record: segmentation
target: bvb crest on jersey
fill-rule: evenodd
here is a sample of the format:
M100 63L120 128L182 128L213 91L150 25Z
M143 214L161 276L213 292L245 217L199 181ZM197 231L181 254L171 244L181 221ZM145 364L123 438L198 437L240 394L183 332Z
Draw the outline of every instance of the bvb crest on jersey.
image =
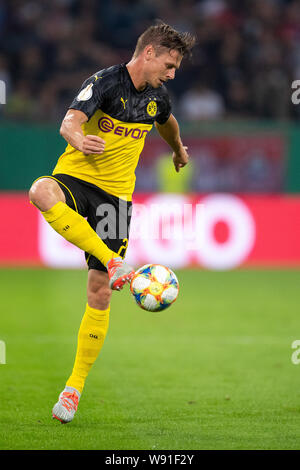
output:
M152 117L156 115L157 111L157 105L155 101L150 101L147 106L147 112L151 117L152 115Z

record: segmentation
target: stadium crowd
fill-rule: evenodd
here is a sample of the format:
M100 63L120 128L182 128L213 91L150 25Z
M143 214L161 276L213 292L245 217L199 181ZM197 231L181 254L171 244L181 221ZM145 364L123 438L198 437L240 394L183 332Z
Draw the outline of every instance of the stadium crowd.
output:
M198 42L191 61L185 60L175 80L168 84L176 115L183 120L254 118L287 120L300 118L298 107L291 104L291 82L300 78L300 0L147 0L54 0L50 2L45 0L0 0L0 79L5 81L7 89L7 104L0 110L5 118L22 119L44 122L55 122L61 118L83 80L98 70L130 59L138 36L158 17L180 30L189 31L196 34Z

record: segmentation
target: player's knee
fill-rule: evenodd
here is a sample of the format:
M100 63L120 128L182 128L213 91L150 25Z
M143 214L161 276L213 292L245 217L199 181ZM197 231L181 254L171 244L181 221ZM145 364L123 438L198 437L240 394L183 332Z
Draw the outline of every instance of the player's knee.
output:
M98 291L94 292L88 292L88 303L91 308L93 308L101 310L105 310L109 307L111 296L111 290L108 288L99 288Z
M91 276L88 283L87 295L88 299L88 303L90 307L95 308L101 310L105 310L108 308L110 301L112 292L108 285L108 281L105 277L105 279L92 278Z
M34 182L31 187L29 191L29 197L30 201L42 211L46 211L48 210L59 201L65 202L65 197L57 182L53 180L45 178L43 178Z

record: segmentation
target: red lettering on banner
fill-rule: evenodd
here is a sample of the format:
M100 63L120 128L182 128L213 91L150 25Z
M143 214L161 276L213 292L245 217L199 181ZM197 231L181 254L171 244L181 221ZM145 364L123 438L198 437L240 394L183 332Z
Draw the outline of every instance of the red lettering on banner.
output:
M216 241L216 242L221 244L226 242L229 238L229 229L228 224L224 221L221 220L217 222L214 227L214 237Z
M174 226L178 230L172 233L172 211L168 212L171 223L171 237L169 241L162 237L160 229L155 240L144 239L141 235L134 239L135 223L140 219L139 231L148 223L149 232L153 225L164 221L151 212L151 204L158 204L162 199L162 195L144 195L136 194L134 198L134 206L140 206L140 216L133 211L131 236L132 240L127 253L128 262L138 265L155 262L156 257L161 264L168 253L173 264L184 267L192 265L206 266L212 269L219 268L215 263L223 259L225 269L237 266L274 266L279 267L300 266L300 197L287 195L269 196L261 196L257 195L228 197L228 195L180 195L165 195L164 204L170 209L176 204L176 216L181 215ZM0 198L0 209L2 216L2 226L0 230L0 265L40 265L53 266L59 258L61 268L70 261L70 250L66 248L66 258L64 262L64 238L57 236L57 240L45 236L45 230L41 230L41 223L47 225L37 209L29 203L27 194L1 193ZM184 204L188 204L191 211L187 213L190 219L190 227L193 232L197 205L204 205L203 219L198 228L204 233L193 246L189 247L190 240L184 238L189 235L189 227L183 227L183 238L172 237L181 233L180 222L184 213ZM81 263L73 262L72 267L82 267ZM205 244L201 248L198 242ZM241 224L243 213L245 218ZM253 233L249 239L249 232ZM208 253L210 258L204 257ZM166 243L169 248L165 249Z

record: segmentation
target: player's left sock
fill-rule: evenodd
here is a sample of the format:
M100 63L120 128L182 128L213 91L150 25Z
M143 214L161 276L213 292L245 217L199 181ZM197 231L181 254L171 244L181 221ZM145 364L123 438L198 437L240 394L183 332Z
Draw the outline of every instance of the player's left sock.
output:
M109 315L110 307L105 310L92 309L87 303L85 312L80 325L78 336L77 351L74 365L72 373L67 382L66 385L74 388L81 393L83 389L86 378L100 351L103 346L109 323Z
M104 265L113 257L118 255L108 248L108 247L92 228L85 218L61 201L58 201L52 208L45 212L41 211L43 216L53 229L67 240L84 251L90 253L102 262Z

